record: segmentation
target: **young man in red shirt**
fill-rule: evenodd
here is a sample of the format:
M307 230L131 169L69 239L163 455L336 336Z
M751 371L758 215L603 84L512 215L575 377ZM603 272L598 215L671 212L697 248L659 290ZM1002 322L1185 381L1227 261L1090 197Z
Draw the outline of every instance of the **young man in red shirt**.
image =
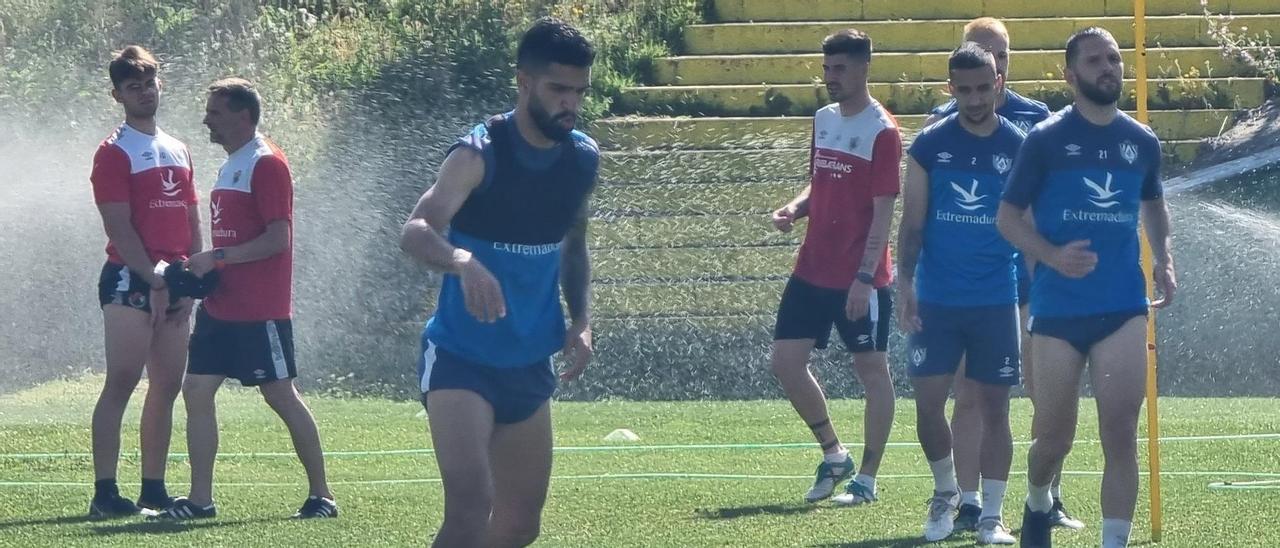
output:
M109 65L113 97L123 108L126 120L97 148L90 180L108 239L107 258L99 279L99 296L104 319L106 380L92 415L92 434L95 492L88 512L91 517L101 518L138 514L143 508L159 510L171 504L163 482L172 426L172 407L182 384L189 334L190 298L172 303L159 266L181 260L201 250L200 224L190 158L186 145L160 130L155 119L161 96L157 59L140 46L128 46ZM119 495L116 478L123 413L145 367L149 381L141 422L142 489L137 504Z
M812 489L804 497L810 503L830 497L839 483L854 474L854 462L840 442L828 415L824 393L807 367L812 349L826 347L833 325L854 357L854 369L865 390L864 450L857 476L846 487L846 493L835 498L836 503L856 505L876 501L875 477L890 433L894 411L894 393L886 356L889 319L892 315L890 284L892 280L888 243L893 207L900 185L901 138L896 121L867 91L867 73L872 51L872 40L860 31L849 29L832 34L823 40L824 80L833 103L815 113L811 153L811 182L795 199L773 213L773 223L778 230L789 231L797 218L810 218L795 270L783 293L776 323L771 366L792 404L820 443L823 454Z

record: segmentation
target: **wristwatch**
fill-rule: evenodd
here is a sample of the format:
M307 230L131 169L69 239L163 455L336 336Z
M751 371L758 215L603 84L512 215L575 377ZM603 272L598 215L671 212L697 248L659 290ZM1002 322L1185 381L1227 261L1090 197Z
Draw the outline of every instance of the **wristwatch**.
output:
M225 260L225 250L222 248L216 248L211 251L213 258L215 262L215 268L219 270L223 269L226 265Z
M864 284L871 285L874 280L874 275L870 273L861 271L856 274L856 280Z

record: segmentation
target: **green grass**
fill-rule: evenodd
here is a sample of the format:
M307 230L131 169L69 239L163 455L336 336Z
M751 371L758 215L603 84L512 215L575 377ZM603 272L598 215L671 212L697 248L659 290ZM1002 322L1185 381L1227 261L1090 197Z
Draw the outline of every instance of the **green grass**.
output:
M419 545L428 539L441 518L441 492L431 454L347 456L336 452L428 448L428 437L416 402L309 397L329 453L330 476L344 515L337 520L296 523L285 519L304 496L302 471L293 457L251 456L245 453L291 452L283 427L252 390L228 389L220 395L223 453L217 468L219 519L185 525L149 524L139 520L92 522L81 519L91 487L90 461L80 455L90 447L87 421L101 377L52 383L0 398L0 453L65 452L73 455L34 459L0 458L0 546L129 546L145 544L217 546ZM914 545L930 486L927 467L914 441L912 405L901 401L889 451L881 471L881 503L855 509L797 503L808 482L817 449L807 447L558 451L540 546L872 546ZM1165 520L1163 546L1280 546L1280 534L1272 526L1280 490L1209 490L1210 481L1259 479L1242 473L1280 473L1280 439L1168 441L1163 444ZM626 427L641 435L640 445L678 444L803 443L812 441L785 401L649 403L617 402L555 404L556 442L561 448L608 445L600 439L613 428ZM1163 436L1223 435L1280 432L1280 401L1267 399L1162 399ZM1065 491L1075 513L1090 525L1085 533L1057 535L1061 546L1097 546L1100 453L1098 444L1083 440L1069 459ZM135 491L137 406L128 414L121 474L127 494ZM832 413L847 440L855 439L861 403L835 400ZM698 473L781 477L721 479L626 477L644 473ZM1004 515L1015 527L1020 516L1020 475L1014 475ZM1097 439L1092 403L1084 401L1079 439ZM1145 483L1135 527L1135 542L1148 540ZM172 459L169 472L172 487L181 492L188 468L181 458ZM1029 408L1024 400L1014 401L1015 433L1027 432ZM185 451L179 410L173 452ZM1024 470L1025 445L1017 445L1014 470ZM963 536L941 546L971 546L973 537ZM362 484L376 480L420 480L412 483ZM19 482L62 482L30 487Z

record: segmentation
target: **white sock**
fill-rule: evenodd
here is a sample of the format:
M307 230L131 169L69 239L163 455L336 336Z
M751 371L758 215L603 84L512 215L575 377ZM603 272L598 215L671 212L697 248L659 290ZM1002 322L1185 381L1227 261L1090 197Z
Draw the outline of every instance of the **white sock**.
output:
M985 503L981 515L983 519L991 517L1000 518L1002 514L1002 507L1007 485L1007 481L1002 481L983 478L981 481L982 495L982 499Z
M1026 502L1030 510L1036 512L1049 512L1053 506L1053 500L1050 494L1050 485L1040 486L1033 485L1029 481Z
M937 461L931 461L929 464L934 479L935 491L939 493L944 493L948 492L955 493L959 491L953 459L950 455Z
M1102 548L1123 548L1127 546L1128 540L1131 532L1132 522L1119 519L1103 519L1102 530Z
M1055 478L1055 483L1051 486L1050 491L1051 495L1054 500L1060 500L1062 497L1061 489L1061 485L1057 482L1058 478Z
M831 464L839 464L848 459L849 452L843 449L836 452L824 454L824 462Z
M965 505L982 506L982 500L978 491L961 491L961 505Z
M859 473L852 480L867 488L872 494L876 493L876 479L872 476Z

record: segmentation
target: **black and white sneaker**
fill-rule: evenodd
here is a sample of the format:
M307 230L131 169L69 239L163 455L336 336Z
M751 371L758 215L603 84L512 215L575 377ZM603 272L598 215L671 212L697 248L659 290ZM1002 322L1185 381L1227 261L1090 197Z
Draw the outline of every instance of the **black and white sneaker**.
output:
M136 515L140 513L141 509L130 500L121 496L117 493L109 495L95 496L91 501L88 512L89 517L95 519L104 519Z
M1055 498L1050 513L1051 519L1053 526L1075 531L1083 530L1086 526L1083 522L1073 517L1067 512L1061 498Z
M185 497L177 497L169 507L146 519L153 521L181 521L186 520L211 518L216 517L217 512L215 505L211 504L206 507L202 507L192 502Z
M309 496L302 506L292 517L296 519L325 518L334 518L338 517L338 507L333 499L315 496Z

